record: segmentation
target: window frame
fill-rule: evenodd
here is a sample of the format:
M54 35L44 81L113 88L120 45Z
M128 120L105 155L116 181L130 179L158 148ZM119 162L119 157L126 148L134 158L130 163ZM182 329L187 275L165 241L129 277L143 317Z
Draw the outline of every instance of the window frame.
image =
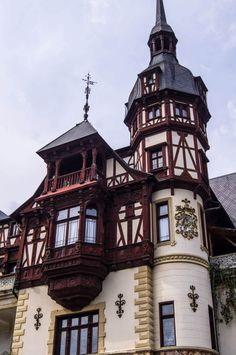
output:
M73 330L77 330L77 343L76 347L77 351L76 354L82 355L89 354L97 354L99 351L99 320L100 314L99 310L95 310L97 311L92 311L88 312L67 314L60 316L56 317L55 324L55 334L53 355L61 355L61 334L66 331L65 344L65 351L63 355L69 355L71 350L71 338ZM80 345L81 345L81 329L87 329L87 334L86 338L87 346L87 351L81 353ZM96 353L93 349L93 329L97 327L96 338L95 336L96 342ZM81 319L87 317L89 318L87 324L82 324ZM78 324L73 325L72 320L74 319L78 319ZM92 321L94 316L97 316L97 322ZM67 325L63 328L63 321L67 321Z
M174 301L169 301L167 302L163 302L159 303L159 312L160 330L160 346L163 347L169 347L176 346L176 335L175 316L175 312ZM174 340L174 344L172 345L166 345L165 343L163 327L163 320L166 319L173 319ZM168 305L173 305L173 314L163 315L162 308L163 306L167 306Z
M162 117L162 107L161 103L159 104L158 104L147 109L146 120L147 124L149 122L155 121L153 120L158 119ZM156 113L159 108L159 115L156 115ZM152 114L152 118L149 118L149 115Z
M164 201L156 203L155 207L156 223L157 242L161 244L170 242L171 240L170 222L170 212L169 201L167 200ZM160 220L165 219L167 218L168 222L169 239L165 240L161 240L160 237ZM164 206L166 205L167 207L167 211L168 213L164 215L163 216L159 215L159 207Z
M218 351L218 347L216 333L216 328L214 318L214 311L212 306L208 305L208 309L209 323L210 330L211 342L212 349Z
M98 220L98 208L94 205L89 205L85 208L84 221L84 237L83 239L85 243L90 244L96 244L97 242L97 238ZM94 240L95 241L89 241L87 240L91 238L86 238L87 219L93 220L96 221L95 228L95 235L93 236ZM90 215L87 214L87 210L90 210L88 209L92 209L96 210L96 216Z
M175 116L188 120L190 120L190 112L189 105L187 104L182 103L178 102L175 102L174 113L175 111ZM187 115L188 116L184 116L183 113L184 109L186 111ZM177 114L177 109L179 110L179 114Z
M161 172L167 168L166 161L166 142L155 146L148 149L148 162L149 172L153 173L157 172ZM161 150L162 152L162 156L163 164L161 167L153 168L153 166L152 161L155 159L152 159L152 153L153 155L156 151L157 152Z
M54 241L54 248L59 248L69 246L74 244L78 241L79 235L79 227L81 215L81 210L80 205L75 205L77 206L71 206L66 208L60 209L58 209L56 214L55 221ZM69 243L69 230L70 222L72 221L78 221L77 234L77 240L72 243ZM65 223L66 223L66 227L65 238L64 243L59 245L57 243L57 226ZM78 208L79 210L78 216L76 216L70 217L70 210L74 208ZM59 213L62 211L67 211L67 217L59 220L58 219Z

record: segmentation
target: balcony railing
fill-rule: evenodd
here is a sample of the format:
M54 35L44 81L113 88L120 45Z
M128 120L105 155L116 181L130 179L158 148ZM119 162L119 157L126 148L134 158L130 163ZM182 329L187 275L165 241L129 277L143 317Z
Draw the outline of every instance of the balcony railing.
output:
M13 288L15 280L15 275L10 275L6 276L0 276L0 296L1 294L2 293L6 293L4 292L9 291L13 290Z
M103 178L103 175L98 169L89 168L82 170L78 171L68 174L58 176L48 180L48 191L53 191L71 186L78 184L83 184L90 181L95 181L99 180Z
M214 266L218 266L221 268L236 268L236 253L230 253L232 254L227 254L219 256L212 257L211 260L211 264L216 265Z

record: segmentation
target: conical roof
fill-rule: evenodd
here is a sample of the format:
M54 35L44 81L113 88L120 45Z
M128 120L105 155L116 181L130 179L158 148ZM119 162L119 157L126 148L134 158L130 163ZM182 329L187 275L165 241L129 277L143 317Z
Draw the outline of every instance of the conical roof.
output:
M163 0L156 0L156 23L151 32L151 35L158 32L163 31L169 32L173 32L172 28L168 24L166 18L165 10L164 7Z
M52 149L69 143L86 137L94 134L97 133L96 129L92 126L90 122L86 120L84 120L54 140L36 152L39 154Z

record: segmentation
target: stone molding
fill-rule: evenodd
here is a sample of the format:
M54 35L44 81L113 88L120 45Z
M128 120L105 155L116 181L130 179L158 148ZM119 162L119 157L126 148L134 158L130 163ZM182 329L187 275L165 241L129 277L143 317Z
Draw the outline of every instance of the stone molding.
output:
M25 333L26 313L28 308L27 301L29 298L29 294L25 291L27 290L20 290L17 305L16 312L16 316L13 335L12 346L11 351L11 355L21 355L22 353L21 349L23 348L23 344L22 337L23 337Z
M173 255L168 255L155 258L154 261L154 265L157 265L167 263L173 263L177 262L186 263L190 263L199 265L208 269L209 267L209 262L206 260L200 257L194 256L196 255L186 254L171 254Z
M219 352L213 350L201 348L191 347L174 347L170 348L163 348L163 350L159 350L151 351L146 350L133 352L129 352L125 353L126 352L119 353L115 353L115 355L219 355ZM109 353L108 353L107 355L113 355Z
M98 355L100 354L104 354L105 349L104 345L105 331L105 324L106 320L105 315L105 303L103 302L101 303L95 304L91 304L85 307L79 311L72 312L72 311L65 309L52 311L51 313L51 317L49 329L49 338L47 343L48 347L48 355L53 355L53 345L54 341L55 329L56 317L60 316L77 314L94 311L98 311L99 313L99 326L98 347Z
M142 266L138 268L138 272L134 276L135 280L139 282L135 287L135 304L138 308L138 310L135 314L135 318L138 322L138 324L135 328L135 334L137 334L139 339L135 344L135 349L143 349L148 350L153 348L154 342L154 324L153 305L152 282L152 271L150 267L146 266Z

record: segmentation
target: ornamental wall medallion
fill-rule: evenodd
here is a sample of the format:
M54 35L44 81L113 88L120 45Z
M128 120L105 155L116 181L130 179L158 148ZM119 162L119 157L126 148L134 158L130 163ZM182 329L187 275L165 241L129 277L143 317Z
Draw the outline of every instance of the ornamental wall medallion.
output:
M184 204L184 206L176 206L176 212L175 216L176 224L176 233L181 235L185 238L189 240L195 238L193 237L198 237L197 222L197 217L195 211L195 209L190 206L190 201L187 199L181 200Z

